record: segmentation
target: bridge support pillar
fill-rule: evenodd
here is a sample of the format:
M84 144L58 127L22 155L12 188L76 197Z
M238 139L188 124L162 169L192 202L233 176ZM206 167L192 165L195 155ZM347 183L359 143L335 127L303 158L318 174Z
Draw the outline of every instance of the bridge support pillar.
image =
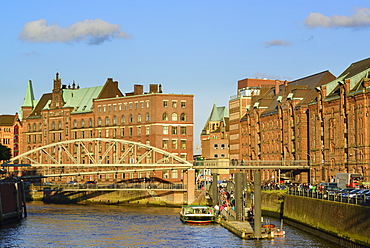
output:
M187 204L192 204L194 202L195 198L195 169L188 169L187 172L188 176L187 177Z

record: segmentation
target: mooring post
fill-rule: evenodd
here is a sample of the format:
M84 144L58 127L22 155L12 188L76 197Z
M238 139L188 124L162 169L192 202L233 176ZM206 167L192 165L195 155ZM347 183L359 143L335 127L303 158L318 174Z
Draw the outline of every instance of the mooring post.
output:
M187 172L187 204L192 204L194 202L195 198L195 170L193 169L188 169Z
M243 219L243 177L242 173L235 173L235 190L234 194L235 198L235 204L236 218L238 221L242 221Z
M218 179L218 175L217 173L213 173L212 176L211 193L212 201L212 205L215 206L216 204L219 205L219 193L217 185Z
M261 219L262 215L261 214L261 201L262 203L261 197L262 199L261 192L261 172L260 170L256 170L255 172L254 183L254 205L255 203L254 210L254 225L255 237L256 239L260 239L261 237L261 224L262 226Z

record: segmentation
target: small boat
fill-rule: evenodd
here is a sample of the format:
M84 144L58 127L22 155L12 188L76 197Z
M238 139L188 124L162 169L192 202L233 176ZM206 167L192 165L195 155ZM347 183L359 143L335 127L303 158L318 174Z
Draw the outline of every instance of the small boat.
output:
M187 206L183 206L180 213L180 220L186 223L201 224L213 223L215 219L215 211L213 207L206 206L202 205L185 205Z

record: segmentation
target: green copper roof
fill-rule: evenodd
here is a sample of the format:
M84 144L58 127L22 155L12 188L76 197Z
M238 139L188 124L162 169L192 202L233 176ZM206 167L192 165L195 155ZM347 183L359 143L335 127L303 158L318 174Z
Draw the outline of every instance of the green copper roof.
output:
M26 91L25 97L23 102L22 107L34 107L35 101L33 89L32 85L32 81L30 80L29 79L28 84Z
M75 109L71 113L76 113L91 112L92 110L93 99L98 97L100 93L103 88L103 86L96 86L98 87L93 87L78 89L63 89L63 100L67 103L63 106L66 107L71 107Z
M224 119L229 117L229 112L227 108L225 106L221 107L217 107L215 102L212 109L212 110L208 119L203 129L206 129L208 125L209 122L219 122L224 121Z

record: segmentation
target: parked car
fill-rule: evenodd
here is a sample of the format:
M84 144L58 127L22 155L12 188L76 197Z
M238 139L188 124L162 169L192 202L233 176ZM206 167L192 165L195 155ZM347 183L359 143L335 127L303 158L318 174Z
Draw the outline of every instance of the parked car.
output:
M355 189L353 188L343 188L345 189L341 189L337 194L339 196L346 197L346 196L348 193L349 192Z
M353 197L356 193L360 191L360 189L354 189L346 193L344 193L343 192L342 197Z
M358 196L356 197L361 197L363 198L366 193L370 192L370 190L368 189L360 189L360 190L352 194L350 194L350 197L354 197Z
M77 185L79 184L75 181L71 181L66 184L73 185Z
M86 181L85 184L96 184L96 182L94 181Z

